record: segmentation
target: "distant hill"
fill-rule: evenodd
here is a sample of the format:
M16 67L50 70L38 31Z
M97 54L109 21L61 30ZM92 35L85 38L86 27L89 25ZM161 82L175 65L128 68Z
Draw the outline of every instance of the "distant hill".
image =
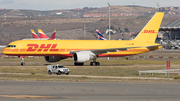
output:
M1 9L0 12L0 45L7 45L9 42L25 38L32 38L31 34L30 29L34 29L37 33L37 29L41 29L49 36L51 35L54 29L57 29L57 38L64 39L96 39L96 32L95 30L97 29L101 31L101 33L105 34L106 30L107 29L109 24L108 17L102 17L103 13L108 13L108 7L97 8L93 8L85 7L81 9L59 10L45 11L23 10L15 10ZM112 39L117 39L115 40L122 38L122 33L128 39L131 34L135 34L139 32L149 20L153 15L156 11L157 9L153 8L137 6L111 6L111 14L115 14L111 18L111 26L113 30L117 31L117 34L112 36ZM161 26L164 26L169 23L176 19L179 19L179 14L174 11L178 11L179 8L165 8L160 10L165 11L166 11L166 13L162 23ZM101 16L99 17L83 17L84 14L90 14L97 16ZM129 30L129 32L124 32L125 28ZM121 16L117 14L121 14L122 13L125 15ZM86 34L84 34L84 29L86 29ZM108 39L108 35L104 35L107 39ZM133 13L136 14L141 14L139 15L132 15ZM171 13L169 9L173 10ZM5 15L7 16L5 21ZM96 15L96 14L100 14L101 15ZM172 9L177 9L175 10Z
M62 18L74 18L91 17L108 17L109 7L96 8L88 7L83 7L85 8L67 9L55 10L43 11L33 10L29 10L23 9L25 10L4 9L0 9L0 16L3 17L5 16L10 17L33 17L50 16L54 16ZM112 17L130 16L136 16L149 15L154 14L154 13L159 10L157 9L158 8L146 7L134 5L129 5L125 6L110 6L111 14ZM158 9L160 10L158 11L162 11L165 12L169 16L173 17L174 16L179 17L180 15L180 7L162 7ZM84 16L84 14L104 14L101 16L102 15L88 16Z
M154 8L149 7L135 6L110 6L111 13L139 13L152 11L156 11L156 9ZM92 13L97 13L101 12L108 13L109 9L109 7L102 7L104 8L100 8L90 11L91 13L94 12Z
M4 16L6 13L6 16L10 16L13 17L17 16L22 17L28 17L45 16L52 16L69 17L78 17L76 16L82 17L83 14L92 13L108 13L109 8L108 7L96 8L89 7L86 7L82 8L75 9L55 10L45 11L29 10L22 10L6 9L0 9L0 16ZM111 13L146 13L150 11L151 12L157 11L155 10L157 9L148 7L134 6L111 6Z

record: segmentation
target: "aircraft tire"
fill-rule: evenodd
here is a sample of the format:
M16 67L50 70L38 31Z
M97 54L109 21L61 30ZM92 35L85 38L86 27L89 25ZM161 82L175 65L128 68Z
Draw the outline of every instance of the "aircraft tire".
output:
M50 70L49 69L48 73L50 76L52 74Z
M85 63L80 63L74 62L74 65L77 66L83 66L84 64Z
M25 66L26 64L23 62L22 61L21 66Z
M83 64L85 63L81 63L81 66L85 65Z
M90 62L90 65L93 66L93 62Z
M97 66L100 66L100 62L97 62Z
M95 65L98 66L101 64L99 62L95 62Z

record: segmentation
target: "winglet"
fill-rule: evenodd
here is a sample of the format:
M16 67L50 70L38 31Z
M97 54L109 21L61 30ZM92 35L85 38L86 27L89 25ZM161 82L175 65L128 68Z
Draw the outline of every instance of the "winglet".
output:
M50 38L47 40L54 40L55 38L56 33L56 29L54 29L54 31Z
M38 29L38 31L40 38L48 38L41 29Z
M33 29L31 29L31 32L34 39L39 39L38 35L35 33Z
M134 41L147 42L154 43L156 39L158 32L160 26L163 18L164 12L157 12L146 25L140 32L134 40Z
M96 31L98 35L98 39L101 40L108 40L106 39L105 39L103 35L101 34L99 30L96 29Z

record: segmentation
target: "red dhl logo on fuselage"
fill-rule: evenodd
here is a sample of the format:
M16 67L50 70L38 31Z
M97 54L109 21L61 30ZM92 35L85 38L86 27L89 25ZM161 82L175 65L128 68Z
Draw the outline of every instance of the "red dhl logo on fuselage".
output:
M158 33L154 31L156 30L145 30L141 33Z
M45 52L49 51L54 52L59 51L59 49L55 49L57 45L58 44L41 44L40 46L37 44L27 44L28 48L26 51L29 52L37 51L38 52Z

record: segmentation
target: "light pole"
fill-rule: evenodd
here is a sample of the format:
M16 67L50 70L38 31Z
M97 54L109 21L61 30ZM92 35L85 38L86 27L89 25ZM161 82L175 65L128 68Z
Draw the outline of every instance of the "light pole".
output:
M157 2L158 11L159 13L159 2Z
M110 39L110 3L109 2L107 3L109 7L109 41Z
M4 21L6 21L6 12L4 15Z

